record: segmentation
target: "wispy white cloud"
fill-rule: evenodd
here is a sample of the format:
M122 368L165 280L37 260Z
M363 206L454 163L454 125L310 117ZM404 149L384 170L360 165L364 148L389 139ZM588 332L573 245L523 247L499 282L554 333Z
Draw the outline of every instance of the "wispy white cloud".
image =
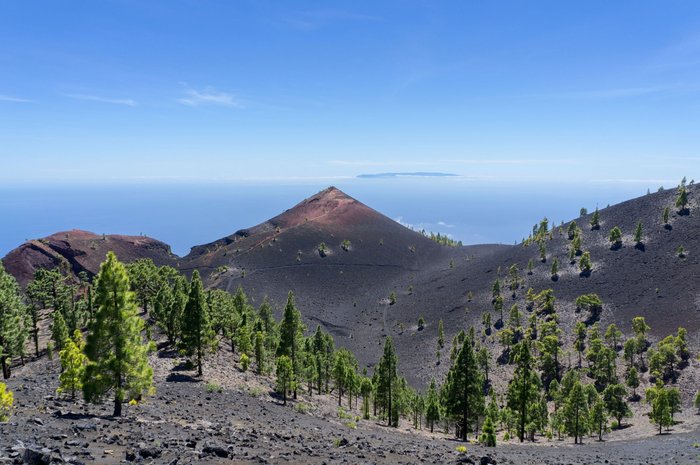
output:
M304 30L314 30L334 22L343 21L376 21L380 18L373 16L342 10L337 10L327 9L325 10L312 10L300 12L286 19L286 22L294 28Z
M137 102L132 99L124 99L104 97L95 95L81 94L65 94L66 97L78 100L91 101L95 102L112 104L133 107L137 106Z
M346 166L363 166L370 167L393 166L399 165L402 166L428 166L435 165L435 162L411 161L379 161L357 160L329 160L328 163L333 165Z
M201 90L194 89L189 87L185 89L185 96L177 100L183 105L197 107L195 106L212 105L223 106L237 108L244 108L244 105L237 99L235 95L230 93L219 91L212 87L207 87Z
M31 100L18 97L0 94L0 101L6 102L19 103L33 103L35 102Z

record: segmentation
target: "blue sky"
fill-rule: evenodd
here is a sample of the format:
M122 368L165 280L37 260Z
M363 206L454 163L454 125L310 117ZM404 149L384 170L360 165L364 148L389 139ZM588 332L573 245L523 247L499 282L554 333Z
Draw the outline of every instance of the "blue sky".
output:
M390 171L443 171L486 182L516 179L526 182L589 182L669 184L683 176L700 177L700 3L696 1L601 1L383 2L129 1L1 2L0 13L0 183L28 185L47 182L297 180L341 179L363 173Z

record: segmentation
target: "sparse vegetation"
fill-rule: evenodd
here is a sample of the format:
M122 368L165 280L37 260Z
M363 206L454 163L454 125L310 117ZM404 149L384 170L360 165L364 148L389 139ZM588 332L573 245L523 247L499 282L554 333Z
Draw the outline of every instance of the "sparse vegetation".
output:
M611 229L609 236L609 240L612 249L619 249L622 245L622 232L619 227L616 226Z
M580 261L579 259L579 268L582 274L585 275L591 272L592 268L592 265L590 257L590 253L587 251L582 254Z
M205 388L206 392L211 393L222 393L223 391L223 387L217 383L209 382L205 384Z
M590 225L592 230L596 230L600 229L600 215L597 207L590 220Z
M12 392L8 390L5 383L0 382L0 423L9 421L10 415L12 411L14 401L14 397Z

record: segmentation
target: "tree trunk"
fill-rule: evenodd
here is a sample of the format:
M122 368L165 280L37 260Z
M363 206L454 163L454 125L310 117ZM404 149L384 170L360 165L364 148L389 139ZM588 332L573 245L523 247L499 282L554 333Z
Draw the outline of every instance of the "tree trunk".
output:
M116 417L120 417L122 412L122 403L120 399L119 398L118 394L115 394L114 405L114 409L113 416Z

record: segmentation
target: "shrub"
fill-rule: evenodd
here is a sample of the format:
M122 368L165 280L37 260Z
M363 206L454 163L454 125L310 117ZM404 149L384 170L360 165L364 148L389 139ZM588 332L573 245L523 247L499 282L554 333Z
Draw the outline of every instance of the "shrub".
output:
M318 246L318 248L317 249L320 256L323 257L327 256L328 252L328 249L325 243L326 242L321 242Z
M311 409L310 405L301 401L293 406L293 408L296 412L304 414L310 411Z
M351 241L346 239L341 243L341 247L344 251L348 252L351 246Z
M680 258L685 258L686 256L685 250L683 246L679 246L677 249L677 256Z
M241 355L240 360L242 371L245 372L247 371L250 365L250 357L246 354L245 353Z
M205 387L207 392L210 393L220 393L224 392L222 386L212 382L208 382Z
M396 302L397 298L395 292L391 292L390 296L389 297L389 303L390 305L394 305Z
M0 422L5 422L9 420L10 414L13 406L14 400L13 393L7 389L5 383L0 383Z
M613 248L618 248L621 246L622 242L622 233L619 227L616 226L611 229L609 237L609 241L612 245Z
M423 316L420 316L418 320L418 330L421 331L425 328L425 320Z

